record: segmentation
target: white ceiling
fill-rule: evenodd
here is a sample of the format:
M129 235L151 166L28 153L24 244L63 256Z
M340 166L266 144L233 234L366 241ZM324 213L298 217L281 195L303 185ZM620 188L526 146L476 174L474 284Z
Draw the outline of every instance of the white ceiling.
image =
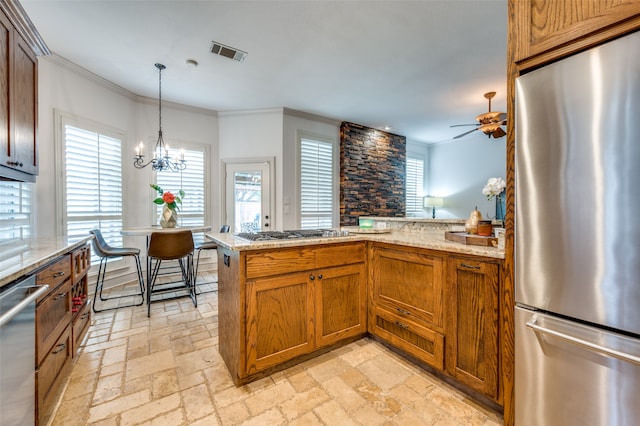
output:
M162 74L162 100L219 111L226 111L286 107L335 119L349 121L375 128L391 125L393 132L424 143L445 141L470 128L449 128L452 124L473 123L475 116L488 110L484 92L497 91L491 110L506 111L506 76L507 0L486 0L286 1L264 0L249 1L53 0L21 0L22 5L52 52L136 94L153 98L158 97L158 72L154 65L158 61L168 67ZM249 52L243 63L209 53L213 40ZM186 59L195 59L200 65L194 69L186 66Z

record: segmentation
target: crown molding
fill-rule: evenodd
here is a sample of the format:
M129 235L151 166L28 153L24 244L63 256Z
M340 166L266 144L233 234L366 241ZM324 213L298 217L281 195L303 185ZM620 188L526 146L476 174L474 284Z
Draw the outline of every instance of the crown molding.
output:
M154 105L158 105L158 99L151 98L136 94L76 64L57 54L53 53L45 57L40 57L39 59L51 62L66 70L74 73L93 82L102 87L137 103ZM218 115L218 111L167 101L163 99L162 103L163 107L167 106L173 109L189 112L214 116Z
M322 116L297 110L285 107L275 107L271 108L254 109L219 111L217 116L223 117L244 116L248 115L271 114L279 114L306 119L318 122L324 122L329 124L338 126L341 122L341 120L329 118Z
M306 119L318 122L322 122L333 125L338 126L344 120L335 119L306 112L284 107L284 114L290 116L299 118Z
M246 115L269 114L284 114L284 108L280 107L275 107L273 108L253 109L239 110L235 110L219 111L217 116L224 117L241 116Z
M66 70L74 73L99 85L111 91L135 101L137 95L130 91L110 81L105 79L90 71L78 65L55 53L38 59L51 62Z
M0 0L0 8L7 16L17 31L27 43L36 55L39 56L49 55L51 52L21 5L18 1L10 0Z

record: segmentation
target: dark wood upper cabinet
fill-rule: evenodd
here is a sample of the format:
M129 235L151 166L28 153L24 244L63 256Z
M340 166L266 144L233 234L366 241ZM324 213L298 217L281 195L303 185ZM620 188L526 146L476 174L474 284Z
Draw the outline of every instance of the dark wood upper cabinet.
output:
M21 7L16 1L0 0L0 177L23 181L34 182L38 171L37 136L37 63L36 54L48 54L49 52Z

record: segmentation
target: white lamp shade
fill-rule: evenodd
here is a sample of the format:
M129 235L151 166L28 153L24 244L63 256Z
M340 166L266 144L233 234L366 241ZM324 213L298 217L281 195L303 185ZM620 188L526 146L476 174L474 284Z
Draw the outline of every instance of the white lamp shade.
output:
M438 207L442 207L443 205L443 198L441 197L426 196L423 200L423 207L427 208Z

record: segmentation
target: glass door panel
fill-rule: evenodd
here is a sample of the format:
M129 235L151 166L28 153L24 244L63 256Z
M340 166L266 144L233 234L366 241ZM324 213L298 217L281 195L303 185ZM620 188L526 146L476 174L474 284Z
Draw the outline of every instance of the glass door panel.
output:
M257 232L270 229L269 200L269 163L244 163L240 164L226 164L226 223L232 226L232 233L245 232Z

